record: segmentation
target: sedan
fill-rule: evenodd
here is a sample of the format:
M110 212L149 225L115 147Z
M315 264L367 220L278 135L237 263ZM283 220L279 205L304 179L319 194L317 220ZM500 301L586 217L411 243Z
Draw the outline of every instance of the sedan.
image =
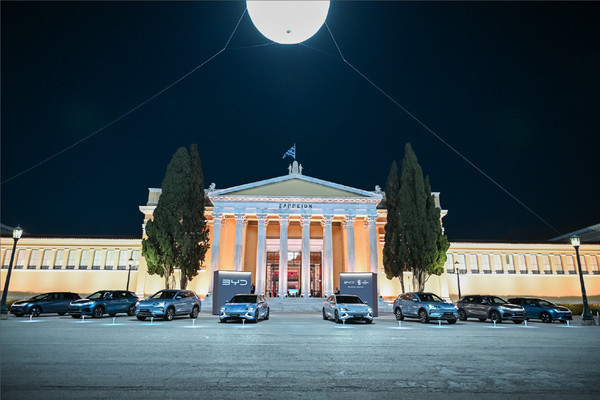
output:
M83 299L73 301L68 308L68 313L74 318L79 318L83 315L90 315L94 318L100 318L106 313L113 317L118 313L125 313L130 316L135 315L135 307L136 303L139 299L133 292L120 290L102 290L94 293Z
M539 319L545 323L550 323L555 320L557 320L565 324L567 320L572 320L572 312L567 308L559 306L549 301L536 298L511 298L507 300L511 303L522 306L525 310L527 319Z
M355 295L349 295L335 294L337 295L332 295L323 303L322 314L324 320L333 319L337 324L347 320L361 320L369 324L373 322L373 309L370 307L359 297Z
M459 317L458 310L456 306L445 301L434 293L417 292L415 293L403 293L398 296L393 305L394 314L397 320L402 320L406 317L410 317L419 318L420 322L426 323L430 320L445 320L450 324L454 324Z
M201 303L198 297L193 291L187 290L161 290L148 298L139 302L136 306L136 316L138 320L144 320L148 317L159 317L167 321L173 320L176 315L188 315L193 319L197 318L201 308Z
M9 312L18 317L29 314L36 317L43 313L57 313L61 315L67 314L69 305L73 301L81 298L78 294L67 292L52 292L38 295L26 300L20 300L13 303Z
M219 322L223 323L229 320L247 320L250 322L256 322L260 319L268 320L270 316L270 309L269 304L265 299L263 295L251 294L237 294L231 299L220 309Z

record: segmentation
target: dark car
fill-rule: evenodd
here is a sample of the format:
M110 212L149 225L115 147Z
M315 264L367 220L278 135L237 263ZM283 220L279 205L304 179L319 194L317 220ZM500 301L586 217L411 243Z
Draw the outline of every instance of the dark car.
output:
M30 314L35 317L36 317L43 313L57 313L61 315L67 314L70 303L73 301L81 298L78 294L69 292L51 292L38 295L26 300L20 300L13 303L9 312L18 317Z
M430 320L445 320L450 324L455 324L459 316L458 311L456 306L445 301L434 293L422 292L414 293L403 293L398 296L393 305L394 314L397 320L402 320L406 317L411 317L418 318L422 323L426 323Z
M121 290L102 290L94 293L83 299L73 301L69 306L68 313L74 318L79 318L83 315L89 315L95 318L100 318L106 313L113 317L118 313L125 313L132 317L135 313L135 309L138 298L133 292Z
M526 318L526 314L524 308L518 305L512 304L505 300L497 296L489 295L470 295L462 297L456 304L458 311L460 320L464 321L468 318L477 318L481 321L489 319L493 322L501 323L504 320L510 320L517 324L522 323Z
M197 318L201 308L201 302L197 295L192 290L174 290L162 290L144 300L139 301L136 307L136 316L138 320L144 320L148 317L159 317L167 321L173 320L176 315L188 315L193 319Z
M565 324L567 320L572 320L572 312L567 308L559 306L549 301L537 298L511 298L507 300L511 303L522 306L525 310L527 319L539 319L546 323L550 323L555 320Z

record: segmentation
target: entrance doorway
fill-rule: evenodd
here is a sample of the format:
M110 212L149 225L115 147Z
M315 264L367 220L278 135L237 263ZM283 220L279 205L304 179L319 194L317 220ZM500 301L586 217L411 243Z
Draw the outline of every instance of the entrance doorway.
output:
M302 261L301 252L291 250L288 254L288 270L286 294L289 297L298 297L301 295L302 281ZM280 295L279 284L279 252L267 252L266 285L265 295L271 297L276 297ZM310 252L310 295L313 297L322 297L321 255L321 252Z

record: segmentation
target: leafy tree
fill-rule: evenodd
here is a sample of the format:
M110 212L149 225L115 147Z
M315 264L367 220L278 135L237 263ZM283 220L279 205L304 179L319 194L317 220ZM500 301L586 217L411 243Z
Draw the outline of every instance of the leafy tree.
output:
M147 261L149 274L157 274L165 278L165 288L172 288L174 284L173 271L177 265L181 268L180 288L185 289L189 280L196 276L202 265L208 246L208 229L204 217L204 195L202 171L196 145L192 145L189 152L183 147L177 150L168 166L162 185L162 191L156 208L153 214L153 220L148 222L146 228L147 239L143 239L142 252Z
M399 278L402 292L405 292L404 286L403 275L405 264L399 256L400 241L401 235L399 220L399 209L398 200L400 185L399 174L396 162L394 161L388 176L385 189L385 199L387 211L387 221L385 227L385 241L383 251L383 263L387 279Z
M406 268L413 271L413 286L415 290L422 291L428 278L432 275L440 275L443 271L443 266L446 260L446 254L449 244L441 229L440 211L435 205L428 178L424 179L422 171L412 147L407 143L405 149L405 154L403 159L398 200L400 232L400 244L397 255L404 261Z

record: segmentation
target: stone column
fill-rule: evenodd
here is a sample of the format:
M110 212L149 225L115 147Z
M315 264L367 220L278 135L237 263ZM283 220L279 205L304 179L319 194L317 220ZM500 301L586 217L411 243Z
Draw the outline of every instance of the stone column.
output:
M287 293L287 279L288 235L288 229L289 215L279 215L280 227L280 241L279 264L279 289L278 291L279 297L284 297Z
M235 213L236 225L235 243L234 252L234 271L242 271L243 253L243 233L246 221L246 215L243 213Z
M369 237L369 244L370 266L370 272L377 274L378 272L377 242L377 233L376 224L377 216L367 216L367 222Z
M266 263L265 259L266 251L266 236L267 216L266 212L257 214L258 222L257 247L256 270L256 278L255 276L256 290L256 294L265 294L266 267Z
M343 224L344 229L346 230L347 238L347 272L356 272L355 263L355 247L354 226L355 216L347 215Z
M334 293L333 284L333 257L332 234L332 225L333 215L323 215L322 224L324 228L324 255L322 275L323 277L323 290L325 297L326 297Z
M219 270L220 243L221 233L221 228L225 220L225 218L222 213L218 212L213 212L213 227L211 247L210 273L209 284L209 293L212 294L213 288L213 272Z
M310 297L310 221L311 215L302 215L301 224L302 222L302 254L301 258L302 260L301 283L301 293L302 297Z

